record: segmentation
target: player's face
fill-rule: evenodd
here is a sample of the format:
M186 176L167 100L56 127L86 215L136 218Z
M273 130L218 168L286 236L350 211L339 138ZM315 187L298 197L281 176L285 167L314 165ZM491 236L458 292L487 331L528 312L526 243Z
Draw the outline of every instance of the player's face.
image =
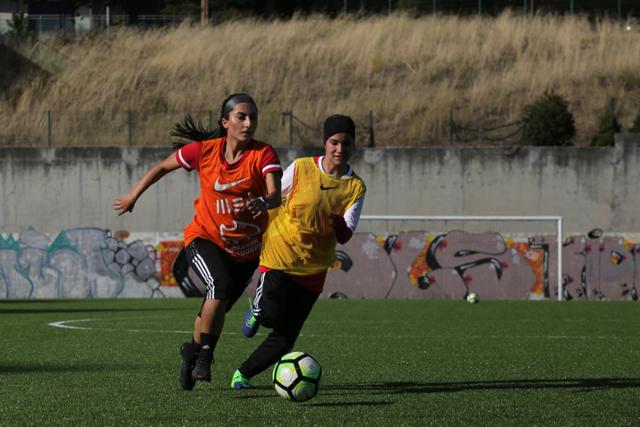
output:
M328 162L336 166L341 166L346 164L349 160L352 154L354 146L353 141L350 135L346 133L337 133L328 138L325 142L325 157Z
M241 142L248 142L252 140L256 130L258 122L258 113L255 105L250 103L239 103L229 114L228 119L222 118L222 125L227 131L229 138L235 139Z

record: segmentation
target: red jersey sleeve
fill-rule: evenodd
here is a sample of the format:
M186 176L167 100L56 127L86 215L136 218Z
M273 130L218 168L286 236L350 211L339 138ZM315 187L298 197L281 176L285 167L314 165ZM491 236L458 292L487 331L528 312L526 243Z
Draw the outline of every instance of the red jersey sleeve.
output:
M182 147L176 151L176 158L181 167L182 167L188 171L191 171L198 168L201 155L202 151L202 142L196 141L186 145Z
M282 173L282 168L280 164L279 159L273 147L268 146L265 151L262 157L261 168L263 177L269 173L278 172Z

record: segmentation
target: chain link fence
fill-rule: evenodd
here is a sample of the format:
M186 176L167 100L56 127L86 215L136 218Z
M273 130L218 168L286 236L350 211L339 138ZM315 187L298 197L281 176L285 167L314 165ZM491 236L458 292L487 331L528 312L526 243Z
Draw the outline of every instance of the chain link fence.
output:
M546 13L550 14L604 16L621 20L627 20L640 17L640 0L459 0L343 0L331 4L312 2L298 6L301 13L358 14L387 14L404 11L419 14L443 14L496 16L508 9L517 13L528 14ZM48 32L58 32L69 36L94 31L101 31L111 26L133 26L147 28L162 27L180 24L184 22L199 22L200 15L178 15L144 14L136 15L108 14L106 8L97 14L87 13L31 14L27 15L30 30L37 34ZM214 24L234 16L227 9L210 6L209 19ZM11 13L0 14L0 34L9 30L8 23L11 17ZM276 7L273 11L262 13L279 15L277 11L288 10ZM247 7L245 13L258 13Z

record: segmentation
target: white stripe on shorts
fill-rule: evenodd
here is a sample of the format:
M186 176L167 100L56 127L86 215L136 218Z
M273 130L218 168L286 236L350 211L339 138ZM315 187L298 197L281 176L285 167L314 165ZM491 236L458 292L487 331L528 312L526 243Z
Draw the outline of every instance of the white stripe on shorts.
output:
M260 275L259 281L258 285L256 289L256 293L252 304L252 314L257 317L260 314L261 310L259 306L263 291L263 286L266 273L267 272L262 272Z
M215 295L215 287L214 280L208 269L206 264L199 253L196 253L193 259L193 263L196 268L200 273L205 280L207 287L207 299L213 299Z

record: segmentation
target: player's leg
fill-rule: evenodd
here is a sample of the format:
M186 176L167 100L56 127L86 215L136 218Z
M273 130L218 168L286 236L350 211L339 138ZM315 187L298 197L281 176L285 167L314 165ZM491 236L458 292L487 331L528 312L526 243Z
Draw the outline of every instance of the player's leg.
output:
M195 336L192 336L191 342L184 342L180 347L181 362L180 375L180 384L184 390L192 390L195 385L195 381L192 375L192 371L195 365L201 346L198 338L197 342ZM194 331L199 330L199 324L200 318L198 315L194 322Z
M231 272L233 279L227 295L227 300L226 311L229 312L242 295L250 283L258 266L258 260L245 262L238 262L231 265Z
M249 314L255 321L255 331L258 327L257 318L259 316L266 327L273 327L273 319L278 318L282 311L282 307L287 303L288 278L280 272L275 270L271 270L260 274L255 296ZM273 336L269 335L267 338L249 358L248 360L250 368L241 370L236 370L231 381L231 387L237 389L246 388L250 386L249 379L245 374L253 376L253 365L259 364L255 360L259 358L256 354L260 352L266 347L269 352L269 347L273 346L273 342L281 340L283 337ZM243 323L243 332L247 335L245 330L246 326Z
M267 369L276 362L293 347L303 325L317 299L318 295L307 290L294 283L286 274L276 271L271 271L266 274L262 288L262 295L255 305L254 310L261 325L274 328L273 330L244 363L239 368L234 375L236 382L232 381L232 387L237 388L238 380L242 380L247 385L251 378Z
M184 247L175 258L172 267L173 274L180 288L186 297L204 297L206 291L206 287L193 271L187 258L186 251ZM192 376L192 372L200 349L199 338L194 336L190 342L188 341L181 344L179 351L182 359L180 371L180 383L183 389L188 390L192 390L195 385L195 381ZM200 317L197 316L194 322L194 331L199 330L199 325Z
M211 379L211 366L213 362L213 355L224 325L226 300L222 299L209 298L204 302L200 316L199 329L200 343L201 347L192 372L193 380L200 380L209 382Z
M223 250L213 243L204 239L196 239L187 246L187 256L194 271L207 287L207 292L203 304L194 324L194 341L201 345L192 372L193 380L211 381L211 365L213 361L213 354L223 328L227 294L231 281L230 266L233 261L225 254Z
M249 298L249 307L245 315L243 320L242 331L244 336L251 338L256 334L258 330L260 325L257 318L257 314L260 309L254 310L254 307L258 307L262 294L265 275L264 273L259 276L258 280L258 284L256 288L255 294L253 299Z

